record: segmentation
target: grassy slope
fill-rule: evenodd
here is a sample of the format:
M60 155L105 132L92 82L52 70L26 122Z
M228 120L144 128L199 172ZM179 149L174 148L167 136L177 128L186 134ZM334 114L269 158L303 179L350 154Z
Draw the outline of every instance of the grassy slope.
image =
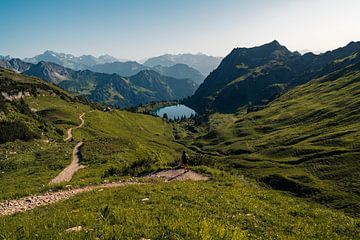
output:
M310 197L318 201L339 209L343 209L350 214L360 216L360 194L359 190L360 154L360 72L352 71L347 71L343 77L337 77L345 73L336 72L330 75L298 87L282 96L263 110L250 113L241 112L237 115L229 115L215 114L210 117L210 127L206 129L199 128L200 132L209 131L205 134L190 134L187 143L195 149L199 148L206 153L215 153L220 155L219 160L214 159L214 164L221 168L248 175L267 183L277 189L290 191L299 196Z
M136 186L92 192L80 195L72 199L43 208L9 217L0 218L0 229L5 239L9 239L21 237L28 239L133 239L147 238L154 239L355 239L360 237L358 227L359 221L346 216L342 213L296 199L271 190L262 189L243 181L229 177L217 175L216 180L205 183L164 183L156 185ZM78 233L66 233L65 229L81 225L84 230ZM109 207L109 212L105 211L105 207ZM150 201L142 201L147 197Z
M35 99L43 99L46 104L51 105L55 100L64 102L71 106L78 104L72 102L72 96L57 87L39 79L28 77L5 70L1 69L0 74L0 92L4 92L11 95L20 92L28 92L33 96L38 97L27 97L25 102L17 101L8 101L2 100L5 104L5 111L0 111L0 120L3 122L22 122L27 130L35 134L35 138L30 138L26 141L16 140L0 144L0 179L1 183L0 194L0 200L19 197L33 193L43 191L47 189L47 184L50 180L54 176L70 162L71 154L72 144L67 144L62 141L63 137L60 133L63 128L41 117L42 114L38 114L31 111L26 101L32 102ZM36 108L40 110L39 106L30 106ZM13 128L8 131L14 131ZM76 121L76 119L71 120Z
M105 173L111 169L114 171L109 177L113 175L126 175L117 173L129 167L137 162L147 162L145 171L153 171L158 168L165 167L179 158L182 149L182 146L174 142L170 125L161 119L150 116L115 110L109 113L105 113L100 111L92 111L87 113L85 117L85 124L83 128L74 131L75 138L84 140L85 144L82 150L83 159L82 164L89 166L80 172L75 177L74 181L79 181L79 183L90 182L99 182L103 180Z
M199 166L199 170L212 174L213 180L206 183L176 183L129 187L82 194L72 199L28 212L0 218L0 238L11 239L21 238L30 239L59 239L94 238L107 239L114 236L138 239L142 237L154 239L209 239L270 238L288 239L303 238L331 239L342 238L355 239L359 236L358 221L339 212L264 188L236 177L232 177L209 168ZM79 123L78 115L86 111L84 127L74 131L75 141L84 140L85 144L82 150L83 162L87 167L76 173L70 184L75 185L87 184L129 176L122 170L132 167L139 168L135 173L167 166L176 160L183 146L174 142L171 125L158 118L121 111L106 113L91 109L87 106L76 102L70 102L56 96L42 95L26 98L27 103L41 113L47 121L64 130ZM1 149L18 149L16 154L11 155L11 163L19 166L1 175L1 181L7 183L0 195L3 200L46 190L48 181L59 172L70 160L69 156L74 143L63 143L61 137L51 144L40 140L10 142L0 145ZM238 118L234 115L229 118L218 114L211 121L218 120L213 130L223 134L222 138L233 138L237 133L231 130ZM88 232L66 234L64 230L79 225L92 229ZM111 207L110 216L100 209L106 206ZM228 151L214 147L214 152ZM150 202L140 201L149 196ZM225 119L227 128L221 127ZM212 151L211 147L206 151Z

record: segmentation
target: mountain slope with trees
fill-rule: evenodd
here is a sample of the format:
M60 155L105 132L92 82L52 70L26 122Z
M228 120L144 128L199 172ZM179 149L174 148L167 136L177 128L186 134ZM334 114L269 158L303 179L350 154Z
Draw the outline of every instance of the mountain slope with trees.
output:
M82 95L92 101L99 102L125 108L139 105L155 101L162 101L177 100L191 95L198 86L190 80L186 79L176 79L169 77L163 76L153 71L149 71L141 72L129 78L122 77L116 74L109 74L93 72L88 70L75 71L50 62L41 62L31 66L24 74L38 77L58 85L67 90L77 94ZM141 85L137 85L139 77L142 79ZM155 88L151 87L154 83L161 87ZM149 72L152 74L144 74Z

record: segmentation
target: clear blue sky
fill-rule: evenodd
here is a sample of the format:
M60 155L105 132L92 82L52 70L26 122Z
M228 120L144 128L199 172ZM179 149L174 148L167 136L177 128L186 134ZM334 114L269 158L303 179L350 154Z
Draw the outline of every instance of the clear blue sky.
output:
M233 47L251 46L258 45L276 39L293 51L306 49L320 51L342 46L351 41L360 41L360 0L210 0L23 0L0 0L0 56L9 54L15 57L25 57L32 56L48 49L77 55L86 54L100 55L107 53L120 58L138 59L168 53L200 52L224 57Z

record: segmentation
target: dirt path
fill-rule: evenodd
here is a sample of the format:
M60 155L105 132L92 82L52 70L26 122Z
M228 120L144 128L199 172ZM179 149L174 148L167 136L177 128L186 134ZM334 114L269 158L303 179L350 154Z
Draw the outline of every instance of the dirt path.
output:
M67 138L63 141L71 141L73 138L72 132L74 128L75 129L82 127L84 125L84 121L83 116L84 118L85 113L82 113L79 117L79 118L81 121L80 125L77 126L73 128L69 128L67 132Z
M0 203L0 216L12 215L16 213L27 211L33 209L37 207L48 205L59 201L68 199L80 193L96 190L100 191L101 189L108 188L122 187L130 185L155 184L157 183L143 182L138 181L141 179L158 178L163 178L166 182L173 181L181 181L185 180L198 181L204 181L208 180L208 177L192 171L190 170L179 169L175 170L169 170L159 171L155 173L147 175L142 178L135 178L135 181L117 182L108 183L72 189L63 190L55 192L50 191L43 194L30 196L15 200L8 200Z
M185 180L200 181L204 181L208 180L208 177L190 170L186 170L181 168L182 169L174 169L164 170L153 173L146 176L144 177L151 178L161 178L165 180L166 181L180 181Z
M83 144L83 142L79 142L74 148L73 150L72 157L72 162L62 171L53 179L50 182L50 184L55 184L63 182L67 182L71 180L73 175L80 169L84 168L85 166L80 165L80 156L81 158L80 149Z
M71 180L73 175L80 169L84 168L84 166L81 166L79 162L81 157L80 149L83 145L83 142L80 142L74 147L72 155L72 160L69 166L68 166L53 179L50 182L50 184L55 184L63 182L67 182ZM68 137L64 140L66 141L70 141L73 139L72 130L74 129L81 128L84 124L85 120L84 122L83 116L84 118L85 113L83 113L78 117L81 121L80 125L76 127L72 128L69 129L67 133L68 133Z

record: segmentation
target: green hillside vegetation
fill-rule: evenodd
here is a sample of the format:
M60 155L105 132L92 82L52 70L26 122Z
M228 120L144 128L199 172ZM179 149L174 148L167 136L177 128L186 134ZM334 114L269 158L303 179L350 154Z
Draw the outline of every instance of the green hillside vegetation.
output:
M0 218L0 230L5 239L19 238L32 239L137 239L143 238L148 239L357 239L359 235L359 221L346 216L340 212L335 211L269 190L260 188L247 182L231 177L219 176L217 180L201 183L182 182L164 183L154 185L132 186L116 189L110 189L83 194L66 201L13 216ZM77 226L82 226L83 231L66 233L65 230ZM149 201L142 200L149 197Z
M194 129L191 123L183 123L181 128L177 128L178 134L188 146L199 153L206 154L213 160L208 163L218 168L251 177L276 189L287 191L297 196L313 199L328 206L340 209L353 216L360 216L360 194L359 190L360 168L359 160L360 156L360 77L359 64L350 64L349 66L295 88L274 101L262 110L247 113L247 109L243 108L236 114L215 114L211 115L208 122L199 126Z
M0 148L0 177L2 186L0 190L0 200L15 198L37 192L44 191L48 182L62 169L67 165L71 157L72 144L65 144L63 141L63 136L65 129L74 124L78 124L78 118L76 110L77 106L88 109L91 108L80 103L80 99L74 97L57 87L40 79L24 76L4 69L0 69L0 101L1 105L0 114L0 136L1 141ZM59 117L53 121L49 121L43 116L49 112L55 112ZM56 110L56 102L60 101L67 104L62 104L62 109ZM26 97L15 99L9 97L19 96L19 93ZM41 104L30 104L36 100ZM42 108L42 105L47 105L49 108Z
M28 86L23 92L31 88L35 90L24 97L21 104L30 110L27 115L15 107L16 101L2 100L2 105L9 109L1 114L2 118L12 122L11 116L28 117L31 121L24 121L31 132L39 135L29 139L16 139L0 144L0 180L3 186L0 191L0 200L12 199L49 190L55 190L69 184L73 187L117 180L129 180L145 173L177 166L181 151L186 149L191 157L190 167L211 177L207 182L177 182L161 183L153 180L146 185L132 186L84 193L65 201L26 212L0 218L0 239L81 239L85 238L114 239L130 238L171 239L270 239L357 239L360 235L356 208L358 201L355 184L350 185L357 176L348 174L359 166L355 164L349 165L346 157L358 158L358 131L342 135L337 133L358 130L357 116L345 115L358 108L359 74L351 69L340 78L329 76L299 87L281 97L268 107L260 111L246 114L246 109L238 114L214 114L209 117L209 125L205 124L206 117L196 117L196 125L192 120L171 124L157 117L117 110L104 112L42 80L2 70L1 84L7 83L6 91L18 93L20 88ZM56 186L48 186L49 181L70 163L72 149L79 140L84 141L81 164L87 167L78 171L70 182ZM294 196L262 186L264 182L275 188L274 180L304 191ZM327 114L327 108L339 117L339 125L330 125L329 131L321 131L321 127L328 127L329 120L315 121L320 114ZM74 142L64 142L66 129L79 125L79 116L84 113L85 125L73 131ZM299 198L305 192L306 197L317 199L323 197L325 204L344 210L348 214L317 203ZM290 134L315 134L318 130L320 135L289 143ZM343 145L334 153L331 137L343 141ZM329 152L341 168L332 168L327 164ZM348 177L349 182L323 179L328 176ZM77 233L68 233L64 230L80 225L84 229ZM354 92L344 97L341 91ZM316 195L310 195L308 189L314 189ZM41 123L49 129L41 131ZM8 82L15 84L16 88L10 88ZM304 106L299 99L309 104ZM345 111L342 104L349 106ZM343 208L334 203L342 203ZM268 132L271 126L274 131Z

